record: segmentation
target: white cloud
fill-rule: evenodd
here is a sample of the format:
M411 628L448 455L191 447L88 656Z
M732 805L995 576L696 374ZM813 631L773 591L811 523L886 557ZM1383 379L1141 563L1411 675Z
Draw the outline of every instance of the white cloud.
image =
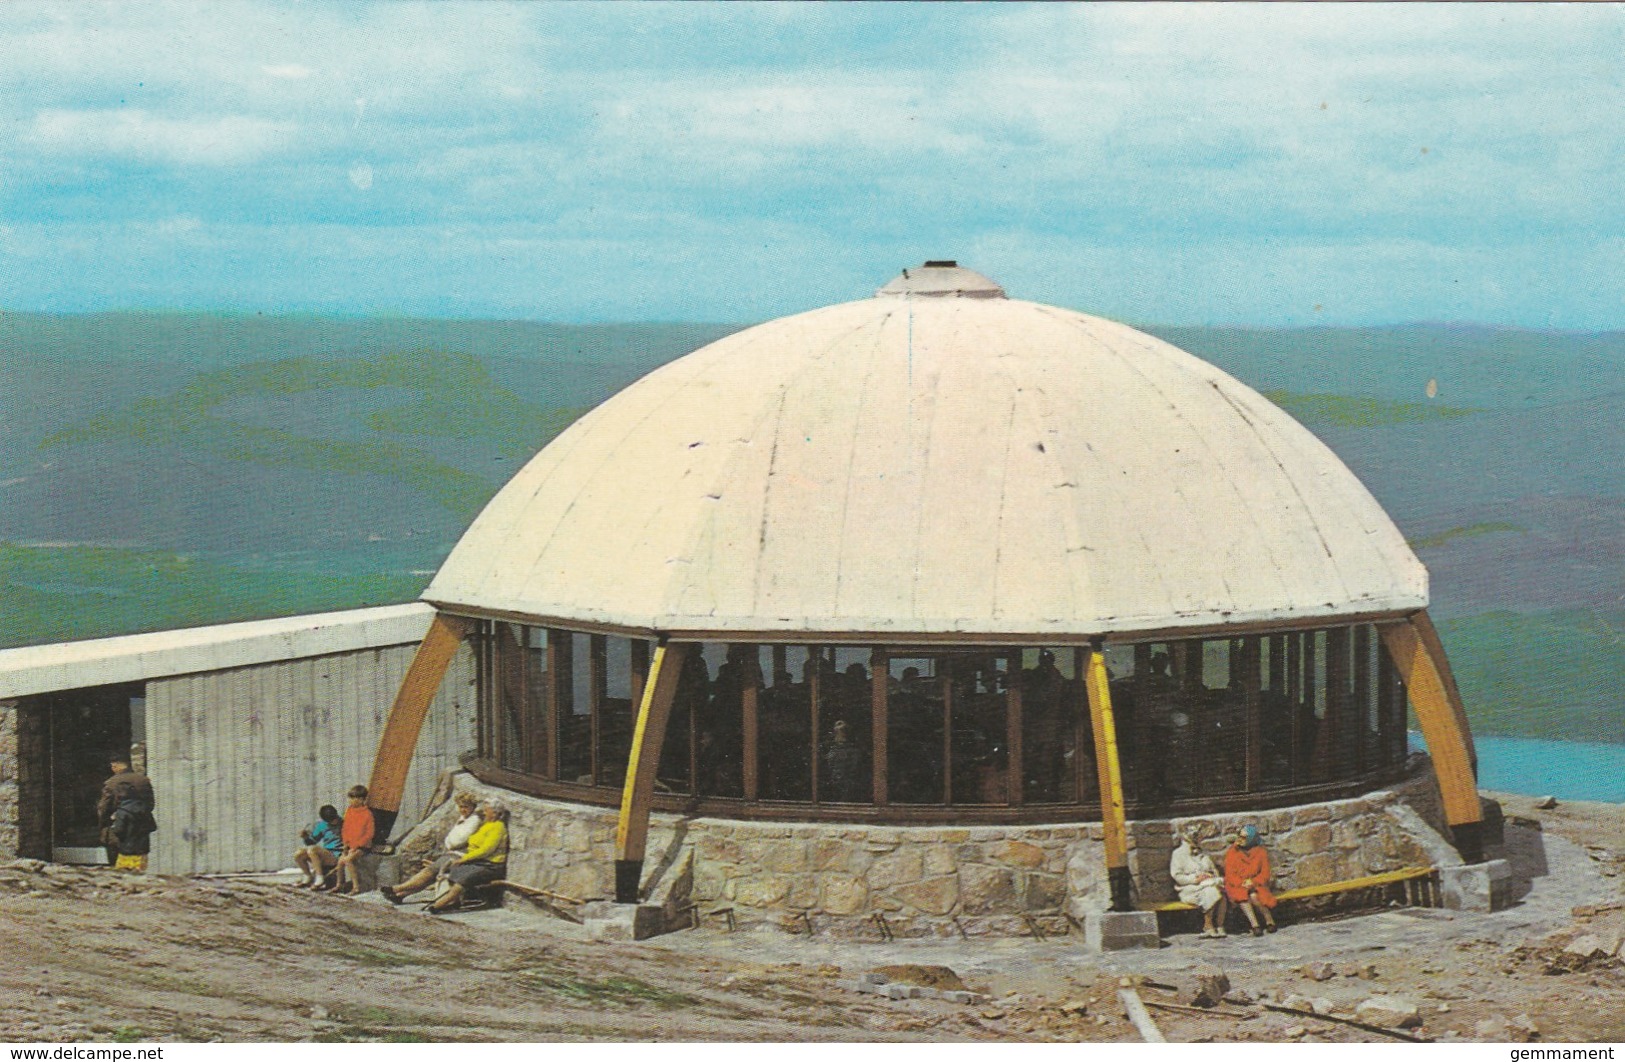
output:
M286 80L302 80L310 77L317 72L306 66L298 64L283 64L281 65L265 65L261 67L262 72L271 77Z
M368 191L373 185L374 175L372 167L364 161L358 161L349 168L348 173L349 183L359 191Z
M253 162L289 144L296 131L292 124L237 114L203 118L177 118L155 115L139 108L108 110L46 110L35 114L30 135L31 144L43 152L56 155L81 156L108 155L136 161L208 166L227 166Z

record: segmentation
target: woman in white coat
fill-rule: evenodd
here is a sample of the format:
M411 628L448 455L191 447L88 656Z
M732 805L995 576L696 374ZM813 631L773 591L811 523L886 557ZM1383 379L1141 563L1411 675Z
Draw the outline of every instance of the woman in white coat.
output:
M1228 907L1222 887L1223 880L1211 858L1201 850L1197 833L1187 829L1173 853L1170 863L1170 874L1176 886L1179 900L1197 907L1203 914L1204 924L1201 936L1209 938L1225 937L1224 920Z

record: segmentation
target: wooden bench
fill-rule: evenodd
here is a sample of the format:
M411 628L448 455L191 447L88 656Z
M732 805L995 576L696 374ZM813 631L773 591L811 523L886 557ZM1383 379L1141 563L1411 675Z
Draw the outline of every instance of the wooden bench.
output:
M1441 905L1436 867L1409 867L1385 873L1341 881L1286 890L1275 894L1278 903L1305 900L1397 884L1403 884L1406 903L1412 906L1435 907ZM1149 909L1159 914L1196 911L1196 906L1179 901L1172 901L1152 905Z

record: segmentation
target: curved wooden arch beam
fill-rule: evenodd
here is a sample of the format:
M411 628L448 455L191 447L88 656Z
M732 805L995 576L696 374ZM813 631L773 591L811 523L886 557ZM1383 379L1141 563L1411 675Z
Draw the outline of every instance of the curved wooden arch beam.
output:
M1440 673L1452 711L1464 736L1471 765L1476 780L1478 768L1475 743L1469 726L1464 704L1441 640L1428 612L1424 609L1414 614L1410 619Z
M1089 653L1086 676L1086 686L1095 746L1098 782L1100 790L1105 850L1112 911L1132 911L1132 880L1128 865L1126 820L1116 728L1109 687L1109 676L1100 642L1096 642Z
M692 646L686 643L662 643L655 648L640 702L631 746L617 825L615 867L616 903L637 903L641 898L641 879L648 832L651 800L671 707L682 670Z
M416 653L393 703L377 750L368 785L368 802L375 815L378 843L387 839L398 815L405 782L427 712L456 653L471 625L470 620L437 612Z
M1417 715L1440 787L1446 820L1451 829L1455 846L1466 863L1482 862L1482 811L1476 787L1464 714L1455 710L1439 659L1435 658L1419 625L1412 619L1403 622L1383 625L1379 628L1387 649L1396 664Z

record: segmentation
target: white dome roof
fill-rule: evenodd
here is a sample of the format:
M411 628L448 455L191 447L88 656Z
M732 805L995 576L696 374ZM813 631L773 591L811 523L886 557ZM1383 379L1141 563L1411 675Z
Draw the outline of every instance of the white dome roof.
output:
M1427 605L1427 574L1380 506L1330 450L1284 412L1215 367L1130 327L1054 307L1004 298L884 296L778 319L723 339L657 370L590 412L532 459L486 506L423 595L445 609L686 636L1018 636L1066 637L1407 612Z

